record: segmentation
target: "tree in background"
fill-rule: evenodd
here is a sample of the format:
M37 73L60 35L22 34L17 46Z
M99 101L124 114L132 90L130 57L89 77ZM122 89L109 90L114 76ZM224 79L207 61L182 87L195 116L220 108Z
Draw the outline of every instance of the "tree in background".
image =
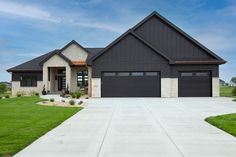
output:
M0 84L0 93L3 93L7 92L7 86L5 84L1 83Z

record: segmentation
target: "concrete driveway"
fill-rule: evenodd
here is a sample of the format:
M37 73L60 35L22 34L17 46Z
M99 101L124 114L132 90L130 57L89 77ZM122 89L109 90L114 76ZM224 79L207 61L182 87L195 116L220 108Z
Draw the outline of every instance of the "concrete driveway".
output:
M69 157L159 157L236 157L236 138L208 124L204 120L207 116L236 112L236 103L227 98L136 98L106 98L102 99L87 99L88 107L81 111L58 127L48 133L20 152L15 156L20 157Z

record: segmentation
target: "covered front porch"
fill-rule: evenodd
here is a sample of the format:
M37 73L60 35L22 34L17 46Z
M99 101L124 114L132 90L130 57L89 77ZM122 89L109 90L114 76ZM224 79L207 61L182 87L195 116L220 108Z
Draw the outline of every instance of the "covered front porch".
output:
M48 93L54 94L55 93L61 93L66 91L73 92L80 90L82 90L86 93L84 94L88 94L88 83L89 85L88 76L88 71L87 67L83 66L84 67L71 66L73 67L68 67L64 66L66 67L47 67L48 78L47 79L45 87Z

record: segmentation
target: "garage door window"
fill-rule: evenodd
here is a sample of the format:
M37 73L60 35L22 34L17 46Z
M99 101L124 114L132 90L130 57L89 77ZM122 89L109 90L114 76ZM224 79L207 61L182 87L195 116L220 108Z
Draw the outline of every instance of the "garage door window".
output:
M144 76L144 72L131 72L131 76Z
M196 76L208 76L208 73L206 72L198 72L197 71Z
M118 72L117 75L120 76L129 76L130 75L129 72Z
M146 72L146 74L145 72L146 76L157 76L158 75L157 72Z
M183 72L182 71L181 76L187 76L185 77L189 76L193 76L193 73L191 72Z
M116 73L114 72L106 72L102 75L107 76L116 76Z

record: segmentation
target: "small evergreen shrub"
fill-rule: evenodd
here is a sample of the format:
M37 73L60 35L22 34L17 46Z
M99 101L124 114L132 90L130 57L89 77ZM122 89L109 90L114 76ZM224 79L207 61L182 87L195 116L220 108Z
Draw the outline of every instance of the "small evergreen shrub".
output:
M78 104L78 105L82 105L83 103L83 101L79 101Z
M8 95L5 96L6 99L11 97Z
M19 93L18 92L17 97L21 97L21 94Z
M53 102L56 100L53 98L52 98L48 101Z
M61 102L65 103L65 100L63 99L62 98Z
M73 99L76 98L76 94L75 93L71 93L71 96Z
M16 94L17 97L20 97L25 95L27 94L23 91L18 91Z
M0 98L1 99L2 99L1 95Z
M74 100L70 100L69 103L71 105L75 105L75 101Z
M40 94L36 92L35 95L36 96L38 97L39 95Z

